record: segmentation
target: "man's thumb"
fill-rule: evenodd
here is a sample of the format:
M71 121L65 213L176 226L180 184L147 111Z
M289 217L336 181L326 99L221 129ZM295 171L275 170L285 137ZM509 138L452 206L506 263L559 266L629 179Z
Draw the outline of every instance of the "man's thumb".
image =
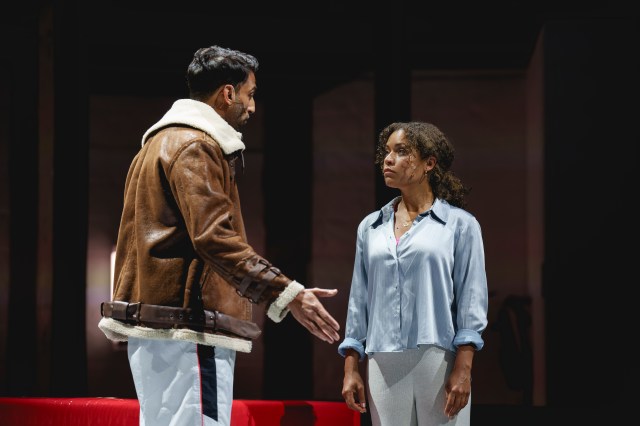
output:
M319 297L331 297L336 295L338 291L337 289L317 289L314 293Z

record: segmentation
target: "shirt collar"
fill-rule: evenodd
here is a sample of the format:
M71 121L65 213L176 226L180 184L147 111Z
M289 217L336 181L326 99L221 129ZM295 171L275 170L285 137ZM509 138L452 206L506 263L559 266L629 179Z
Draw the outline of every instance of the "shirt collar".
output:
M447 201L435 198L433 205L426 211L419 214L424 217L430 214L438 221L443 224L447 223L451 206L449 205ZM401 196L397 196L390 201L380 209L379 216L372 224L372 227L389 221L392 219L394 211L394 207L400 200Z

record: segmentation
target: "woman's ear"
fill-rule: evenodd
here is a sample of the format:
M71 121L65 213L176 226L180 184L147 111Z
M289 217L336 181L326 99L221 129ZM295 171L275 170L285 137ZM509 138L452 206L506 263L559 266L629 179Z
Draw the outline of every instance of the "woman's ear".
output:
M429 172L430 171L436 166L437 162L436 157L432 155L431 155L427 157L424 164L425 170L425 172Z

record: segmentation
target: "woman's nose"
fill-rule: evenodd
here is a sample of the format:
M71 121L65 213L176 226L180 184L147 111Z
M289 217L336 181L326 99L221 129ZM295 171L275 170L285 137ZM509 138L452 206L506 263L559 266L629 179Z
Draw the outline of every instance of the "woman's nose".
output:
M392 163L395 157L393 153L394 152L390 152L385 156L384 161L386 163Z

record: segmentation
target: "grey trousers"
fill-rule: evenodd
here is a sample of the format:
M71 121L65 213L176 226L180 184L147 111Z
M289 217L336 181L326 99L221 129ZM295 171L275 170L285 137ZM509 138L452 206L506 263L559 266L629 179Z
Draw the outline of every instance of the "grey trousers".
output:
M417 349L390 353L376 353L369 356L367 370L367 391L373 426L433 426L437 425L458 426L468 426L470 422L470 409L471 401L451 420L444 413L446 400L444 385L454 365L455 354L433 345L424 345Z

